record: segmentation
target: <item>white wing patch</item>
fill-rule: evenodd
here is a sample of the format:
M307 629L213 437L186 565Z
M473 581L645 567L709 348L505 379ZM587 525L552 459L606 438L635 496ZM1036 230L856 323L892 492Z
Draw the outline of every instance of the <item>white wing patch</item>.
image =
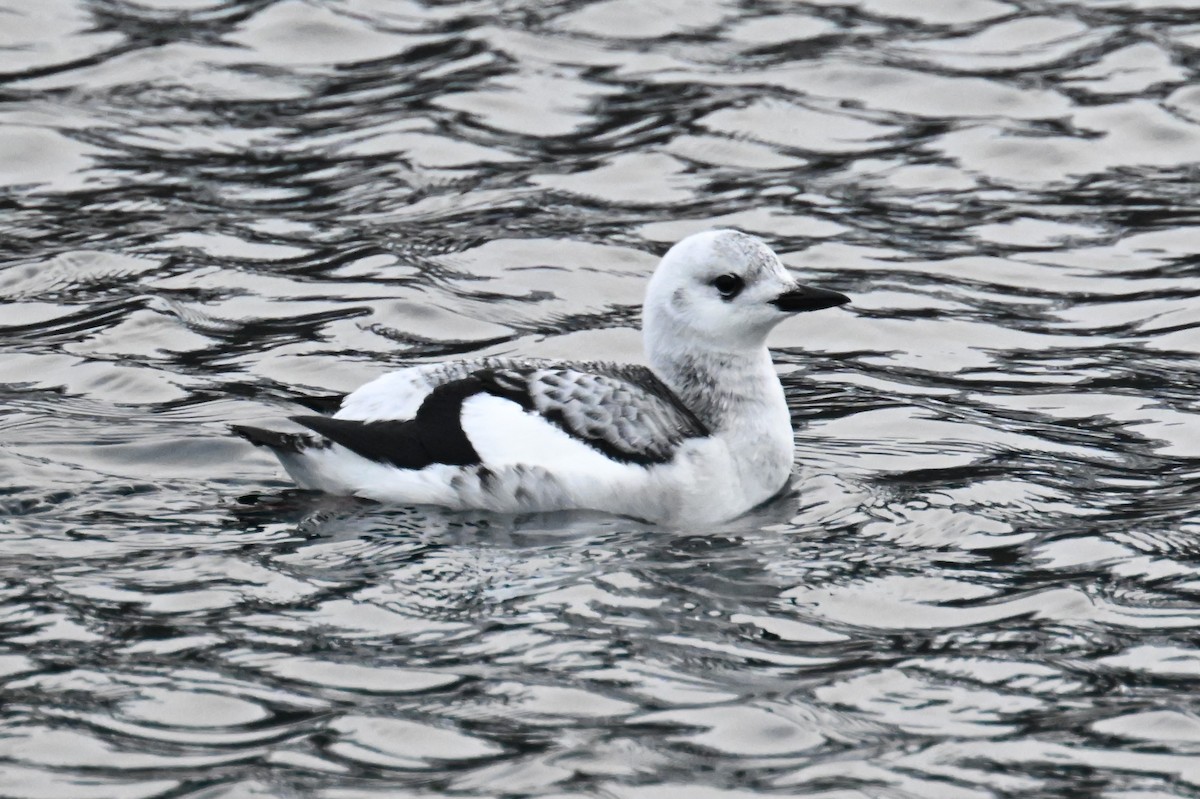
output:
M489 467L501 467L521 465L543 467L557 474L572 473L591 475L600 480L615 480L637 473L645 473L643 468L612 460L596 449L538 415L528 412L515 402L487 394L479 394L464 401L461 420L463 429L484 464Z

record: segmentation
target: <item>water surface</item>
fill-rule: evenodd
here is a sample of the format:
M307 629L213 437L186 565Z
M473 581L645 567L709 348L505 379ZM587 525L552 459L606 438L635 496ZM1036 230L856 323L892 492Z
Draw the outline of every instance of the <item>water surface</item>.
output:
M15 799L478 797L949 799L1058 796L1145 799L1200 796L1200 417L1198 4L1187 0L815 0L811 3L609 0L588 3L143 0L10 0L0 10L0 793ZM584 513L511 518L375 505L293 491L270 456L227 434L226 423L259 423L297 412L294 399L343 392L396 366L470 354L639 360L638 303L657 256L682 235L723 224L764 236L804 281L850 293L854 305L787 323L772 339L797 427L797 494L711 529L666 530Z

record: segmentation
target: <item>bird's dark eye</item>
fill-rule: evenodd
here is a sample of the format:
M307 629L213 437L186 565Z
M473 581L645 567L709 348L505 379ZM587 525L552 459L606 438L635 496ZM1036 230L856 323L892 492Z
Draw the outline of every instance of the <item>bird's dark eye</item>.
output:
M744 287L744 281L740 276L733 274L724 274L714 279L712 283L724 300L731 300L741 292Z

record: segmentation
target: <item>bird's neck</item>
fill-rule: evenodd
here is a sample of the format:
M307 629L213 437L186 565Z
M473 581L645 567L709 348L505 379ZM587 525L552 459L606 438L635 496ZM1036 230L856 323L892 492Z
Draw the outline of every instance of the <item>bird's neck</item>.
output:
M663 304L648 301L643 308L643 333L647 359L658 376L713 433L736 430L743 434L784 436L791 442L791 423L782 388L763 337L757 341L727 342L697 339L697 331L685 329Z
M765 342L746 349L715 347L711 341L695 347L680 346L689 339L664 329L652 314L645 332L648 358L655 373L705 425L715 438L727 444L732 468L730 483L754 504L765 500L785 486L793 465L794 445L790 414L782 387Z
M790 431L790 419L783 391L767 349L764 345L752 349L715 351L711 349L693 350L682 348L660 349L648 355L652 368L683 402L714 433L737 430L745 432L758 428L777 431L785 427Z

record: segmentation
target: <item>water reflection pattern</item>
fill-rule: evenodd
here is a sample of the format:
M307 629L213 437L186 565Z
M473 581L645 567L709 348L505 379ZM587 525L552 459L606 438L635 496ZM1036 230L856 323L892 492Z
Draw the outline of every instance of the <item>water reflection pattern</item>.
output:
M1200 156L1197 4L1189 0L811 0L805 4L611 0L586 3L146 0L8 0L0 27L0 226L6 251L0 269L0 552L0 794L23 798L504 796L726 799L799 794L829 799L1083 795L1127 799L1200 794L1198 460L1200 456L1196 169ZM774 338L797 425L802 493L721 529L657 532L620 519L577 515L512 520L380 507L291 493L268 457L227 436L224 424L282 416L294 395L344 391L395 365L464 354L637 359L636 310L647 274L667 242L716 224L764 235L806 279L853 294L855 312L792 323Z

